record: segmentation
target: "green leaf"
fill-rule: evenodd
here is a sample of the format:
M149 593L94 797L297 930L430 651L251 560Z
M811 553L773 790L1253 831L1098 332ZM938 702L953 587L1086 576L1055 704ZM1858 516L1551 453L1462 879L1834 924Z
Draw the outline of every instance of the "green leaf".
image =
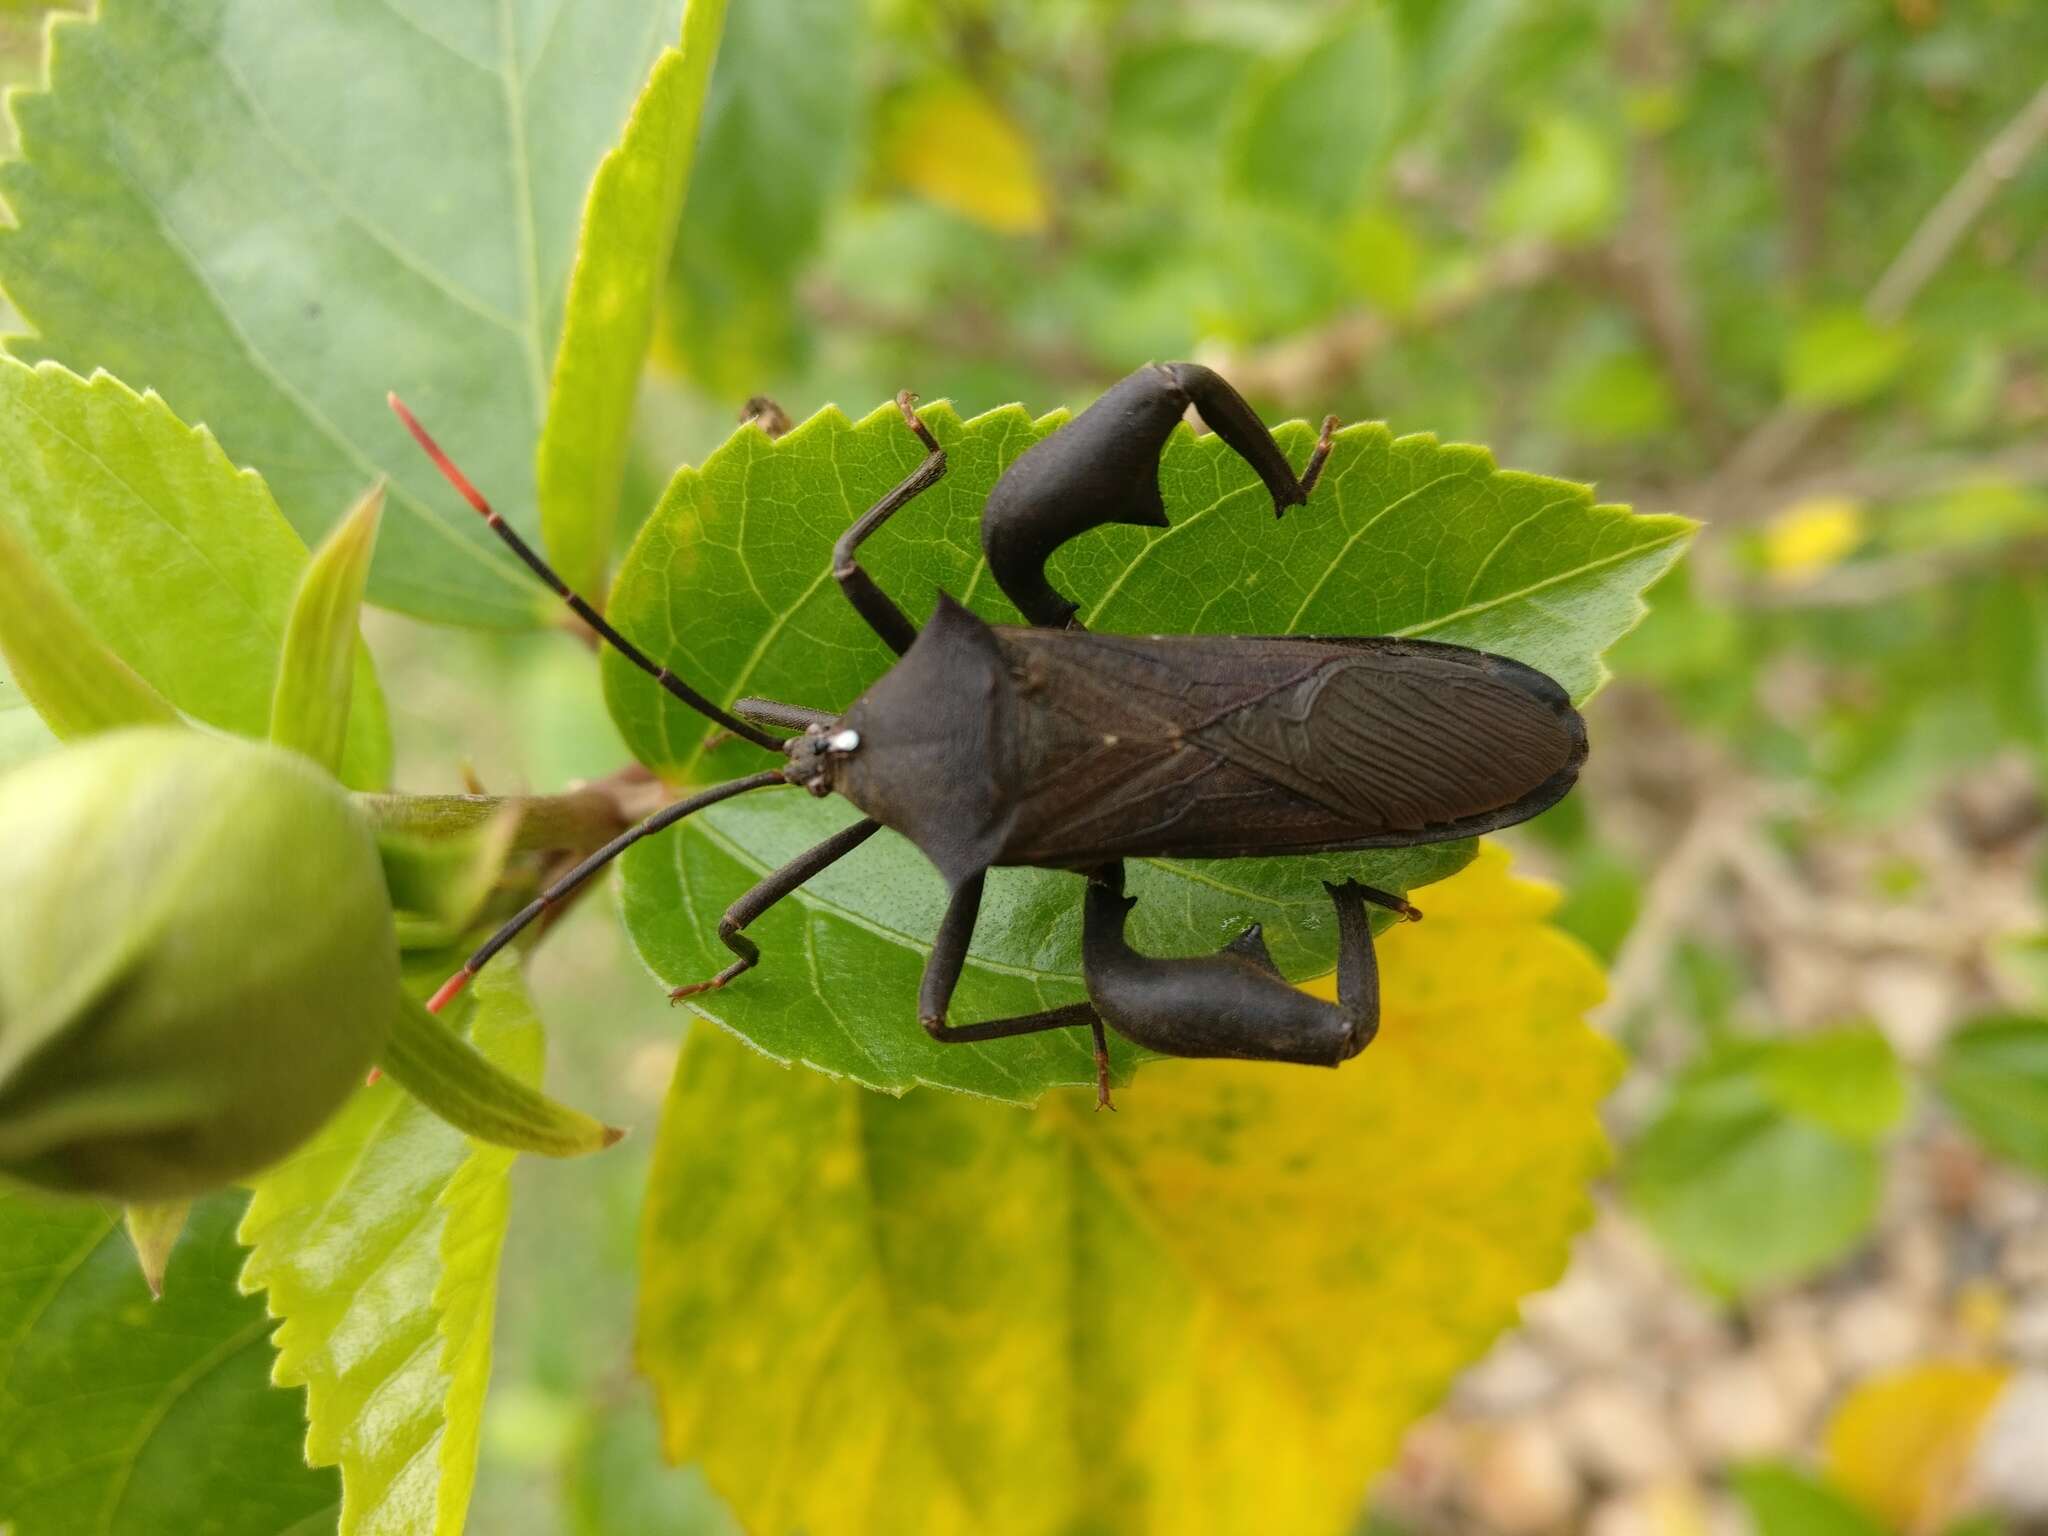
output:
M0 284L37 334L15 351L108 370L161 391L184 418L212 423L232 457L263 472L304 539L315 542L377 471L392 476L390 513L370 586L373 600L444 621L523 626L552 611L528 575L450 494L383 406L387 388L404 394L523 529L534 528L535 454L585 192L661 45L677 35L682 0L447 0L431 6L358 5L314 10L202 0L126 0L53 27L47 93L14 99L23 159L0 170L0 189L19 224L0 235Z
M1897 1058L1885 1035L1871 1026L1835 1029L1808 1036L1774 1042L1759 1063L1765 1089L1785 1113L1807 1120L1850 1140L1875 1141L1897 1126L1906 1110L1906 1083Z
M259 739L267 734L276 675L292 604L309 556L259 477L234 468L206 429L186 427L155 394L140 395L103 373L86 381L52 364L30 368L0 357L0 517L106 646L179 711L223 730ZM358 651L343 780L354 787L378 786L388 775L391 749L382 700L366 649Z
M1545 112L1527 126L1522 148L1513 166L1492 193L1486 221L1500 237L1520 236L1580 242L1601 235L1612 222L1620 202L1620 174L1611 142L1583 118L1564 112Z
M1735 1469L1730 1476L1733 1487L1757 1528L1758 1536L1889 1536L1886 1529L1828 1484L1794 1467L1773 1463L1758 1463Z
M1883 1165L1866 1132L1877 1116L1822 1098L1810 1080L1811 1070L1826 1060L1826 1051L1788 1060L1780 1043L1740 1042L1723 1048L1678 1079L1661 1111L1632 1148L1624 1169L1624 1188L1637 1210L1682 1267L1710 1288L1733 1292L1802 1276L1842 1256L1866 1235L1876 1214ZM1858 1127L1853 1139L1832 1124L1846 1117ZM1795 1114L1785 1104L1788 1082L1801 1110ZM1826 1103L1826 1115L1806 1116L1816 1102Z
M1909 346L1907 335L1896 326L1879 325L1854 308L1822 310L1805 318L1792 337L1785 365L1785 385L1788 396L1796 402L1817 406L1847 405L1870 397L1894 379L1906 362Z
M1937 1063L1935 1081L1944 1099L1975 1135L1997 1154L2048 1177L2048 1020L2018 1016L1992 1016L1973 1021L1949 1036Z
M700 149L669 274L665 337L686 373L704 389L733 405L770 385L790 367L797 349L795 279L821 244L829 201L844 187L859 152L861 7L834 0L750 0L729 16L705 107ZM791 68L790 38L805 39L802 68Z
M169 1261L190 1217L192 1201L178 1200L169 1203L127 1206L123 1213L124 1224L146 1284L153 1298L161 1298Z
M1345 6L1343 19L1289 57L1266 65L1253 80L1228 147L1230 183L1239 194L1324 219L1354 209L1373 187L1401 108L1399 38L1378 3Z
M1515 1316L1516 1299L1559 1275L1605 1156L1595 1106L1618 1070L1618 1054L1581 1019L1602 988L1591 958L1544 922L1555 894L1505 877L1506 857L1493 849L1443 888L1427 922L1401 928L1383 945L1388 1017L1367 1055L1335 1073L1220 1062L1162 1062L1123 1095L1119 1114L1095 1114L1088 1094L1050 1095L1030 1114L945 1093L891 1098L774 1065L713 1030L692 1032L666 1108L652 1172L641 1260L640 1364L656 1386L670 1459L698 1460L754 1536L1118 1531L1334 1533L1349 1529L1369 1480L1392 1459L1403 1432Z
M740 1527L709 1486L699 1468L668 1468L661 1459L658 1426L651 1408L636 1395L626 1403L606 1404L589 1414L567 1452L564 1479L571 1511L567 1536L745 1536Z
M638 382L653 328L658 287L667 268L692 167L704 97L725 16L726 0L687 0L680 47L666 49L656 61L618 144L601 160L587 198L538 453L537 479L541 529L551 563L574 591L600 592L611 557L622 473Z
M0 648L0 773L57 749L60 741L43 721L13 678L6 660L4 648Z
M314 1140L259 1181L239 1236L252 1249L240 1281L245 1290L266 1289L269 1313L278 1319L276 1380L309 1388L308 1459L342 1467L341 1536L453 1536L461 1530L473 1483L508 1198L507 1177L515 1153L467 1140L388 1079L359 1093ZM493 1064L530 1082L538 1079L542 1046L540 1030L509 966L496 986L456 1003L451 1013L471 1012L470 1040Z
M163 1300L153 1302L117 1219L93 1203L53 1203L0 1191L0 1492L0 1520L17 1536L160 1536L169 1532L206 1532L221 1536L321 1536L333 1530L340 1489L333 1473L303 1463L304 1399L270 1385L270 1324L259 1303L236 1292L233 1279L242 1257L233 1235L243 1196L223 1194L199 1203L171 1261Z
M581 1156L612 1146L625 1134L550 1099L497 1066L408 994L401 993L394 1026L379 1060L381 1067L415 1098L451 1126L493 1146L557 1157ZM529 1009L522 980L511 967L486 972L476 983L479 1009L502 1015Z
M1583 698L1603 676L1598 654L1640 616L1639 590L1678 557L1692 524L1594 505L1585 486L1497 470L1486 453L1366 426L1342 432L1314 502L1277 523L1254 475L1215 438L1176 433L1161 470L1171 530L1104 529L1066 548L1054 568L1090 627L1119 632L1400 633L1475 645L1534 663ZM610 612L627 635L723 702L754 692L814 707L841 709L887 669L892 656L853 612L829 576L831 545L846 526L919 462L919 449L892 406L855 425L829 410L775 443L748 429L673 483L621 569ZM912 999L946 899L942 881L905 842L884 833L752 925L763 965L695 1005L780 1059L801 1060L892 1091L923 1081L1024 1102L1052 1084L1093 1080L1088 1043L1072 1031L976 1046L938 1046L916 1027ZM1332 965L1327 880L1349 873L1398 892L1445 877L1470 857L1467 843L1276 861L1132 862L1134 943L1155 953L1203 953L1257 920L1289 976L1311 975ZM707 979L730 958L714 934L721 911L756 880L851 819L846 805L787 791L738 798L632 850L624 861L624 912L644 959L671 987ZM1032 421L1015 406L964 423L943 404L925 414L950 456L949 475L862 548L867 567L918 616L942 587L997 621L1018 622L987 576L978 534L982 502L1000 470L1063 418ZM1078 1000L1078 882L1058 872L995 870L955 1014L966 1021ZM605 658L607 696L624 735L641 759L674 780L705 780L753 771L766 756L743 742L704 751L706 726L613 656ZM1298 422L1279 430L1294 463L1306 460L1312 435Z
M133 724L180 724L178 712L123 661L101 644L74 605L43 573L4 517L0 517L0 653L24 698L59 739L71 739Z
M381 481L363 496L323 542L303 574L289 618L272 701L270 740L301 752L332 772L340 772L345 750L356 660L360 647L359 616L385 497Z
M524 817L514 805L502 805L491 819L460 828L437 828L431 835L384 828L377 835L380 858L398 921L402 949L441 948L457 944L495 888L518 839Z

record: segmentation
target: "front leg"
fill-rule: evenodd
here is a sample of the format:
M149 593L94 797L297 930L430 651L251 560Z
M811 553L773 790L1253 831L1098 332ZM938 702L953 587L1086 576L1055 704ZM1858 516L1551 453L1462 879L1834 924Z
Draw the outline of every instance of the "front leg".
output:
M748 925L803 884L863 844L881 827L874 819L864 819L851 824L764 878L727 908L717 928L718 940L739 958L706 981L674 988L668 995L672 1004L703 992L721 989L759 963L760 949L741 933Z
M1059 547L1086 531L1117 523L1164 528L1169 524L1157 482L1161 452L1191 404L1219 437L1254 468L1272 496L1276 515L1307 500L1331 449L1337 419L1327 417L1319 443L1298 479L1269 431L1238 393L1215 372L1196 363L1149 365L1119 382L1076 418L1025 452L1006 472L989 495L982 519L983 547L996 583L1034 626L1068 627L1077 608L1048 583L1044 566Z

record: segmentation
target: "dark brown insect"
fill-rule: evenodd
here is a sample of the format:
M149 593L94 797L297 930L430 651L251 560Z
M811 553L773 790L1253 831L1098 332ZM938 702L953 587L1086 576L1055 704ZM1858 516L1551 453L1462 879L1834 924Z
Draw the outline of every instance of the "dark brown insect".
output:
M1260 474L1279 514L1308 500L1332 446L1332 417L1298 478L1269 432L1225 380L1197 364L1141 368L1011 466L986 500L982 538L993 576L1033 627L990 626L944 595L921 631L857 562L859 545L946 471L946 455L903 394L897 403L928 455L915 471L846 530L835 547L832 573L857 611L901 659L840 715L750 698L723 710L640 652L562 582L466 481L401 405L393 404L434 461L527 564L606 639L671 693L737 736L785 756L784 764L674 802L581 862L489 939L434 999L437 1008L532 919L629 846L706 806L753 789L789 784L846 798L865 817L767 877L726 911L718 936L737 958L714 977L671 993L675 1000L729 984L761 958L742 930L771 906L885 827L913 841L946 880L952 895L919 990L918 1020L940 1042L986 1041L1071 1026L1093 1030L1102 1103L1109 1103L1104 1025L1161 1053L1335 1065L1362 1050L1378 1029L1378 980L1366 905L1421 916L1403 897L1348 880L1328 887L1338 916L1338 1001L1314 999L1281 978L1255 925L1214 956L1155 959L1126 944L1122 858L1266 856L1406 846L1472 836L1529 819L1569 791L1587 754L1583 722L1559 684L1530 666L1465 647L1391 638L1131 636L1086 632L1045 574L1045 560L1067 540L1108 523L1167 524L1156 478L1161 451L1189 406ZM953 1025L947 1011L966 958L989 868L1024 865L1084 874L1083 966L1089 1001L1023 1017Z

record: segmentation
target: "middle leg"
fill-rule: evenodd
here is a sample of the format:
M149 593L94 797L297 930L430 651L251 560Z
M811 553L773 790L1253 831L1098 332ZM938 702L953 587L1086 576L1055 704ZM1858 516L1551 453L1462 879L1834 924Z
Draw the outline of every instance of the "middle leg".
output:
M919 1015L922 1026L935 1041L946 1044L978 1043L1086 1025L1093 1033L1098 1108L1112 1108L1106 1036L1101 1019L1089 1003L1083 1002L1026 1015L959 1026L947 1024L947 1013L964 964L978 914L985 883L985 873L973 877L956 889L938 934L920 986Z

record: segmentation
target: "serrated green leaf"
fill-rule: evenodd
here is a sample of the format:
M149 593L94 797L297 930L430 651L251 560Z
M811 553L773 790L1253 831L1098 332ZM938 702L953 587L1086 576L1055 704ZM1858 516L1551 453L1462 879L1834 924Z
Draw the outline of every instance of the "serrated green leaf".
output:
M1314 502L1277 523L1257 479L1214 438L1176 433L1160 470L1171 530L1103 529L1065 548L1053 568L1091 628L1125 632L1400 633L1473 644L1539 665L1581 698L1601 680L1600 652L1640 616L1639 590L1677 558L1692 524L1594 505L1587 487L1497 469L1485 452L1363 426L1342 432ZM919 462L920 450L891 406L856 425L828 410L777 442L745 429L697 469L680 472L621 569L610 612L627 635L723 702L752 692L820 708L842 708L888 667L891 657L830 580L830 546L848 524ZM916 1027L912 1000L946 897L941 880L907 844L885 832L751 926L765 960L728 989L692 1001L769 1052L896 1091L920 1081L1026 1102L1050 1085L1092 1080L1089 1045L1074 1030L977 1046L937 1046ZM1133 943L1158 954L1208 952L1258 920L1283 971L1299 977L1330 968L1330 907L1321 882L1348 873L1399 892L1445 877L1470 857L1468 843L1300 859L1132 863ZM644 959L671 987L707 979L730 958L714 934L721 911L756 879L852 819L846 806L789 791L738 798L632 850L623 861L624 912ZM1064 418L1033 421L1014 406L965 423L943 404L925 414L950 456L949 475L862 548L863 562L917 616L942 587L999 622L1018 622L987 576L978 534L982 502L1001 469ZM954 1015L967 1021L1078 1000L1078 881L1056 872L995 871ZM706 780L753 771L767 755L741 742L704 752L705 725L616 658L605 658L606 693L626 739L641 759L673 779ZM1298 422L1278 434L1296 464L1306 460L1312 435Z
M304 1398L270 1385L270 1324L260 1303L237 1292L233 1281L242 1256L233 1234L245 1197L226 1193L199 1203L171 1260L163 1299L153 1302L118 1219L93 1203L56 1203L0 1191L0 1492L0 1522L16 1536L162 1536L173 1531L229 1536L324 1536L333 1529L340 1489L332 1471L308 1469L303 1460Z
M1371 0L1346 6L1338 20L1292 55L1261 68L1248 90L1227 151L1231 185L1243 196L1300 211L1313 218L1333 217L1354 208L1374 183L1401 109L1399 38L1383 9Z
M101 641L179 711L229 732L261 739L268 731L275 678L293 598L309 555L257 475L233 467L207 429L186 427L155 394L140 395L104 373L84 380L51 363L32 368L0 357L0 515L46 575L61 588ZM390 743L383 702L366 649L358 649L343 780L355 787L379 786L389 773Z
M775 384L797 352L795 278L820 245L829 200L843 187L859 153L861 7L834 0L751 0L730 14L705 105L702 137L668 278L665 338L684 371L703 388L733 405ZM806 40L803 68L790 68L790 38Z
M467 1140L387 1079L359 1093L313 1141L258 1182L239 1236L251 1249L240 1283L248 1291L263 1289L278 1326L276 1380L309 1390L308 1458L318 1465L339 1464L342 1474L341 1536L453 1536L461 1530L474 1478L513 1153ZM541 1032L509 966L475 1001L459 1000L450 1017L469 1011L471 1043L499 1067L531 1082L540 1075Z
M1973 1021L1955 1032L1944 1044L1934 1078L1943 1098L1974 1134L1996 1153L2048 1178L2048 1020L2023 1016L1993 1016Z
M232 457L264 472L302 537L314 542L377 471L392 476L391 509L370 589L374 600L442 621L526 625L548 612L526 574L446 490L382 405L387 388L401 391L525 530L534 527L535 452L586 186L662 44L676 36L683 0L446 0L430 6L281 7L216 0L125 0L53 26L48 93L14 98L23 159L0 170L0 188L19 225L0 234L0 283L37 335L12 344L17 354L103 368L161 391L183 417L212 423Z
M754 1536L1112 1531L1323 1536L1349 1529L1367 1482L1392 1458L1403 1430L1514 1317L1516 1299L1559 1275L1605 1153L1594 1108L1618 1069L1617 1053L1581 1019L1602 988L1591 958L1544 922L1555 894L1505 876L1506 857L1491 849L1439 892L1439 908L1383 945L1388 1016L1370 1051L1338 1073L1221 1062L1161 1063L1122 1096L1119 1114L1096 1114L1087 1094L1050 1095L1029 1115L945 1093L890 1098L773 1064L709 1029L692 1033L663 1117L642 1247L639 1363L656 1385L670 1458L700 1460Z
M320 545L303 573L287 624L272 701L270 740L299 751L332 772L340 771L345 750L356 658L360 649L359 618L385 497L381 481L362 497Z
M380 1066L415 1098L451 1126L492 1146L556 1157L583 1156L615 1144L624 1133L550 1099L497 1066L408 994L401 993L393 1029L379 1058ZM527 1008L523 981L509 968L488 972L477 980L478 1007L491 1014Z
M1883 1163L1868 1139L1844 1137L1821 1121L1787 1113L1769 1080L1774 1047L1769 1042L1744 1042L1725 1047L1678 1078L1660 1112L1632 1147L1624 1169L1624 1186L1632 1204L1681 1266L1710 1288L1730 1292L1802 1276L1848 1252L1868 1231L1877 1213Z
M69 598L43 573L4 517L0 517L0 648L12 680L56 737L70 739L131 725L180 723L177 711L124 661L101 644Z
M572 589L593 594L603 587L613 548L620 485L637 386L653 328L657 295L675 240L678 215L689 183L705 94L725 18L726 0L686 0L680 46L663 50L636 101L620 142L600 162L586 202L538 452L537 484L541 530L550 561Z

